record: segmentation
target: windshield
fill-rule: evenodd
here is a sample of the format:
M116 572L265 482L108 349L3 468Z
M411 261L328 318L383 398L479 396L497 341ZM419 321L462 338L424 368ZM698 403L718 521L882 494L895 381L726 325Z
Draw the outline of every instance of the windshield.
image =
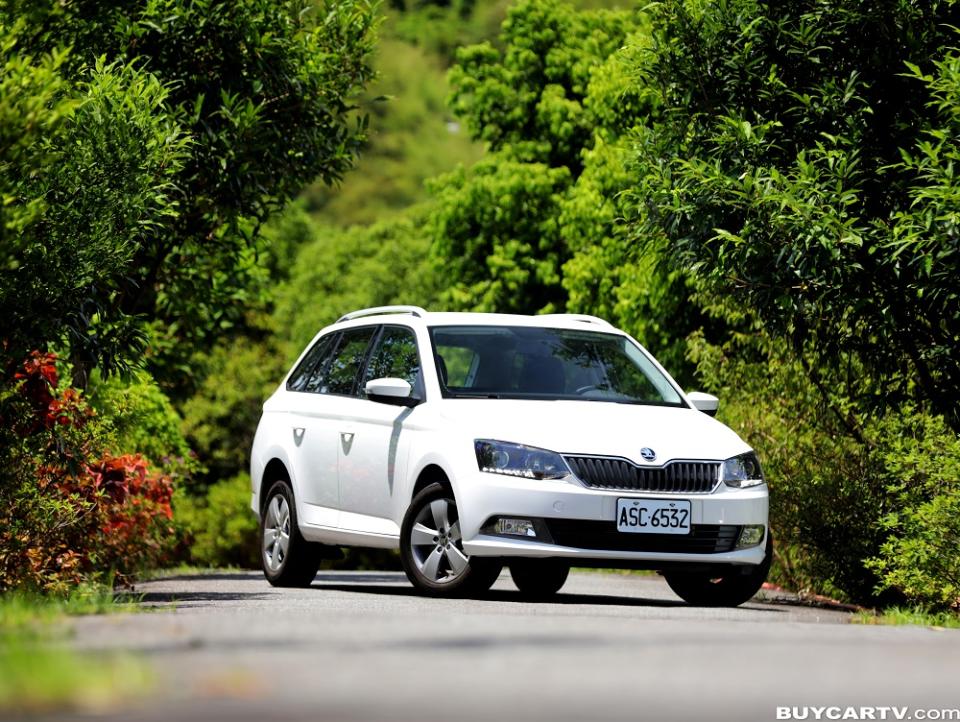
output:
M514 398L553 400L568 399L676 406L685 406L677 390L651 360L625 336L600 332L532 327L482 326L443 326L430 329L443 395L447 397Z

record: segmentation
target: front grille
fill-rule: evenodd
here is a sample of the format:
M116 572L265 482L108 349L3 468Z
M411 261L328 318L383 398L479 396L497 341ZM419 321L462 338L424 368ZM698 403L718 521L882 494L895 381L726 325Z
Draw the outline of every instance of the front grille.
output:
M568 519L545 519L546 524L555 544L582 549L599 550L698 554L725 553L734 549L742 527L738 525L721 525L695 524L688 535L628 533L618 531L615 523L611 521L592 521Z
M684 461L673 461L661 467L641 467L625 459L615 458L577 456L563 457L574 474L589 487L638 491L689 493L710 493L718 483L720 463L716 462Z

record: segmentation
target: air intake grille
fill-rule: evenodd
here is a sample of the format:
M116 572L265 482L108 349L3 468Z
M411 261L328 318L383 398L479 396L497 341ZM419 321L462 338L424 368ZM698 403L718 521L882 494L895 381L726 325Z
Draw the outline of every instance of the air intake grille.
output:
M742 527L738 525L714 525L694 524L689 535L626 533L618 531L615 523L610 521L592 521L568 519L545 519L546 524L554 542L559 545L583 549L598 550L701 554L726 553L734 549Z
M671 462L662 467L640 467L625 459L599 457L565 456L566 461L575 475L589 487L637 491L688 493L710 493L718 483L720 463L715 462L678 461Z

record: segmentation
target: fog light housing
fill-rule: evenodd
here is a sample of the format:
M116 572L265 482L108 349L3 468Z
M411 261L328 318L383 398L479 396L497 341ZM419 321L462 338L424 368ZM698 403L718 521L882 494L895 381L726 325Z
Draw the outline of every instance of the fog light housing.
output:
M742 549L756 546L760 544L764 537L765 527L762 525L745 525L741 531L736 547L738 549Z
M494 525L494 530L496 534L526 537L536 537L537 535L534 522L530 519L510 518L499 518Z

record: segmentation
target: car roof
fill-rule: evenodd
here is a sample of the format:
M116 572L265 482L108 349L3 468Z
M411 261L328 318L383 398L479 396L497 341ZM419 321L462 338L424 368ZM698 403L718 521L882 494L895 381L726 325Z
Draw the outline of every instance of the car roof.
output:
M418 307L404 306L365 309L346 314L325 330L372 324L385 324L403 322L411 325L440 326L453 326L457 325L470 326L516 326L579 329L589 329L609 333L623 333L604 320L597 317L580 314L547 314L535 315L465 312L430 312Z

